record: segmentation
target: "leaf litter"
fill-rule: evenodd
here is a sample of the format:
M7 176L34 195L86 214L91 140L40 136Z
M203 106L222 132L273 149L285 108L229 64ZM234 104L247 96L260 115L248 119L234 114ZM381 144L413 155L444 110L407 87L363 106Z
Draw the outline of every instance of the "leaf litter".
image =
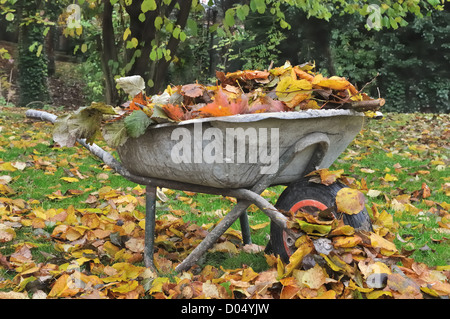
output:
M132 99L124 104L124 109L94 102L91 106L81 108L75 112L56 120L53 139L62 146L73 146L78 138L85 138L89 144L101 133L108 145L115 148L123 145L129 137L140 137L152 125L168 122L178 122L192 119L272 112L299 112L312 109L352 109L364 113L369 117L376 116L375 112L385 104L384 98L375 99L359 91L346 78L334 76L328 78L317 72L313 72L315 66L308 63L301 65L293 66L287 61L284 65L270 70L248 70L226 73L218 71L216 75L217 81L216 85L207 85L196 83L182 85L170 86L160 95L149 96L145 95L145 83L140 76L125 77L117 79L118 86Z
M429 208L429 212L437 217L436 232L442 235L434 240L447 244L450 225L449 204L434 197L437 193L449 196L448 178L443 177L441 189L431 189L425 181L419 189L399 192L386 177L386 173L397 176L411 170L399 164L380 176L377 196L385 199L385 205L373 203L370 209L374 232L361 232L326 214L309 215L296 211L291 220L292 226L302 230L304 234L296 241L297 249L287 265L274 255L264 254L270 269L257 273L249 266L233 269L210 266L195 266L187 272L176 274L172 270L207 234L213 225L200 225L182 220L180 211L164 211L156 223L156 247L155 262L158 274L142 266L145 222L143 213L137 207L143 204L144 190L138 186L132 189L122 190L105 186L96 190L87 190L89 208L67 207L44 209L41 202L35 199L23 200L14 185L15 173L38 169L52 176L58 168L68 165L60 158L48 158L35 150L29 161L0 161L2 177L0 184L9 188L2 189L0 201L0 246L9 248L0 250L0 270L15 275L0 280L1 298L140 298L148 296L155 298L287 298L369 298L448 298L450 294L450 266L446 265L432 267L411 258L412 250L400 249L394 242L400 226L384 208L394 212L416 216L419 222L424 217L417 205L424 202ZM433 158L424 170L445 170L448 165L443 141L429 132L418 135L427 143L420 147L399 148L398 141L387 142L355 141L356 146L366 143L372 147L383 147L389 152L399 151L410 158L429 151ZM327 184L338 181L367 194L370 182L353 178L339 170L319 170L309 176L313 182ZM0 139L0 147L5 150L11 148L33 147L39 143L48 143L48 136L37 132L32 139L16 143L6 135ZM230 240L231 236L222 236L214 249L227 252L230 256L244 249ZM359 206L358 196L345 196L337 199L346 207ZM350 151L344 155L352 158L368 156L362 151L355 154ZM28 233L27 239L19 239L19 233L24 230ZM375 169L366 168L365 174L372 175L377 173ZM412 177L426 175L413 168ZM441 136L449 133L445 126L440 128ZM79 194L62 194L58 188L59 196L79 196ZM71 173L79 178L76 168L72 166ZM78 183L70 178L62 183ZM174 194L169 190L164 190L169 198ZM400 236L402 242L408 242L408 237ZM51 245L51 251L42 248ZM56 195L52 200L62 200ZM345 214L348 208L341 208ZM41 130L37 123L35 129Z

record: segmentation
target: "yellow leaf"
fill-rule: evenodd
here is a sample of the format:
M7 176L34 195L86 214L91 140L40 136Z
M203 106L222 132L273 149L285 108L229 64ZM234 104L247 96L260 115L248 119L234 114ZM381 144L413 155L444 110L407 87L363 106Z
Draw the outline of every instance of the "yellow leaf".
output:
M234 254L238 254L239 252L234 244L229 241L225 241L225 242L215 244L213 248L208 251L213 252L226 252Z
M160 292L162 292L162 287L164 283L168 283L169 282L169 278L165 277L159 277L153 280L151 289L149 290L149 294Z
M389 241L375 233L371 233L370 238L372 247L377 248L381 248L381 254L388 256L392 255L398 252L398 251L394 243Z
M76 178L70 177L64 177L60 178L60 179L70 183L76 182L80 181Z
M336 299L336 292L333 290L329 290L317 296L312 299Z
M8 171L12 172L17 170L17 168L13 166L10 162L5 162L0 164L0 171Z
M357 285L354 281L350 279L350 281L348 287L349 289L353 290L357 290L364 293L368 293L373 291L375 289L371 288L363 288Z
M327 255L321 253L320 256L322 256L333 271L343 271L344 269L335 264Z
M342 169L334 171L333 171L326 169L319 169L317 172L319 173L321 181L321 183L328 186L336 182L336 180L342 176L343 173L344 175L344 170Z
M303 79L299 80L294 79L291 77L283 77L281 81L278 84L276 88L276 92L278 99L285 102L289 102L293 100L296 95L309 93L312 88L312 84L308 81Z
M267 222L263 223L255 225L251 225L250 228L254 230L258 230L264 228L270 224L270 222Z
M350 236L354 234L355 233L355 229L352 226L348 225L344 225L334 229L330 234L330 236L337 236L341 235Z
M116 287L112 288L111 287L111 291L119 293L126 293L132 291L138 287L139 285L139 283L135 280L131 280L133 281L123 282L119 283Z
M450 265L446 265L444 266L438 266L437 265L436 270L441 271L450 271Z
M358 190L350 188L343 188L338 191L336 198L337 211L350 215L359 214L365 207L365 198L363 194Z
M349 248L357 246L358 244L362 242L362 240L359 236L355 235L356 236L342 236L334 237L333 240L333 246L339 248Z
M287 277L291 275L292 271L302 264L302 262L304 257L310 253L311 253L314 248L314 245L310 238L306 235L303 236L299 238L298 238L296 242L297 250L291 255L289 259L289 263L286 267L283 277Z
M392 175L387 173L383 179L385 180L383 181L389 182L394 181L398 181L398 178Z
M127 28L124 33L123 36L123 40L126 41L128 37L131 33L131 32L130 28Z
M257 273L250 267L244 269L242 275L242 281L249 282L253 280L254 279L259 276L259 273Z
M323 80L317 83L319 84L317 85L335 90L343 90L347 89L350 85L350 83L344 78L339 77L335 76L333 76L328 79Z
M392 293L390 291L376 290L377 291L373 291L366 294L367 299L377 299L383 296L388 296L392 297Z
M51 291L49 292L48 297L67 297L72 296L78 293L80 289L74 289L74 284L72 278L66 273L64 273L64 274L60 276L56 282L54 284Z
M3 184L0 184L0 194L7 195L15 194L15 191L8 186Z
M113 245L110 241L107 241L103 246L103 250L107 253L109 257L114 258L115 254L120 250L117 246Z

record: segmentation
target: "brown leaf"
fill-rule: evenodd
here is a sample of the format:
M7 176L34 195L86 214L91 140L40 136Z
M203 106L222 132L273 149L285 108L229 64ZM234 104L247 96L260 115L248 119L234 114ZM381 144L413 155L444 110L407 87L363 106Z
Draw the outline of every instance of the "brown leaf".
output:
M185 95L186 96L193 98L199 97L203 95L204 88L202 85L198 84L188 84L181 87L181 93Z
M400 299L423 299L423 296L418 285L412 280L399 274L389 274L388 276L387 285L393 292L394 297Z

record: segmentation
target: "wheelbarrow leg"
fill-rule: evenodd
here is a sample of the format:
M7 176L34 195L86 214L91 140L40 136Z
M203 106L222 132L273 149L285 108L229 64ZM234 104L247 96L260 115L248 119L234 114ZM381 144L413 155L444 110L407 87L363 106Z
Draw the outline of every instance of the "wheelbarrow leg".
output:
M145 228L145 237L144 260L145 266L156 272L156 268L154 264L153 253L154 255L154 247L155 225L156 197L156 187L148 185L146 187L146 205Z
M251 202L244 200L238 202L233 208L222 220L198 246L177 266L175 270L179 272L188 270L208 249L212 247L212 246L219 238L244 212L251 204Z
M248 214L249 213L245 212L241 214L239 218L240 220L241 229L243 238L243 245L252 244L250 229L248 218Z

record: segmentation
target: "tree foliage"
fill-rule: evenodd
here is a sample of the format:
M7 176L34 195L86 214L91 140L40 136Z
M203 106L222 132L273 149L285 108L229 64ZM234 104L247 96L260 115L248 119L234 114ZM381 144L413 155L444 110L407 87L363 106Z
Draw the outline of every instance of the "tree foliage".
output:
M411 19L408 25L397 30L385 30L381 32L369 31L362 27L344 30L343 25L353 24L357 26L362 24L357 17L347 17L338 22L336 29L332 31L332 39L331 44L337 74L344 76L350 76L361 86L375 79L368 87L372 95L376 96L378 89L386 99L386 109L390 111L403 112L421 111L444 112L450 112L450 71L444 66L449 64L450 44L449 36L450 10L440 12L436 12L422 19Z
M80 53L97 56L103 73L106 103L117 104L122 101L114 81L118 76L139 75L144 78L151 94L161 91L167 83L167 75L182 70L179 63L197 63L196 69L206 77L213 77L216 65L225 69L242 63L249 68L258 68L283 55L283 42L301 50L299 57L309 57L319 52L331 57L328 51L330 39L331 33L328 22L342 15L362 16L368 26L376 30L388 28L396 29L407 25L411 16L422 17L432 11L443 10L445 1L434 0L424 1L358 1L336 0L318 1L286 0L282 1L266 0L212 0L208 1L186 0L79 0L75 6L64 0L52 1L40 0L39 5L41 19L29 18L26 23L42 27L42 22L62 25L66 36L76 38L79 43L74 50ZM23 23L19 18L19 4L27 1L5 0L0 3L0 11L7 21ZM293 42L292 35L322 36L309 44L302 41ZM328 58L327 67L333 75L333 61ZM307 53L313 43L318 49ZM198 66L198 61L205 62L206 67ZM293 64L305 62L291 59ZM260 33L261 26L266 32ZM247 58L239 62L242 56Z

